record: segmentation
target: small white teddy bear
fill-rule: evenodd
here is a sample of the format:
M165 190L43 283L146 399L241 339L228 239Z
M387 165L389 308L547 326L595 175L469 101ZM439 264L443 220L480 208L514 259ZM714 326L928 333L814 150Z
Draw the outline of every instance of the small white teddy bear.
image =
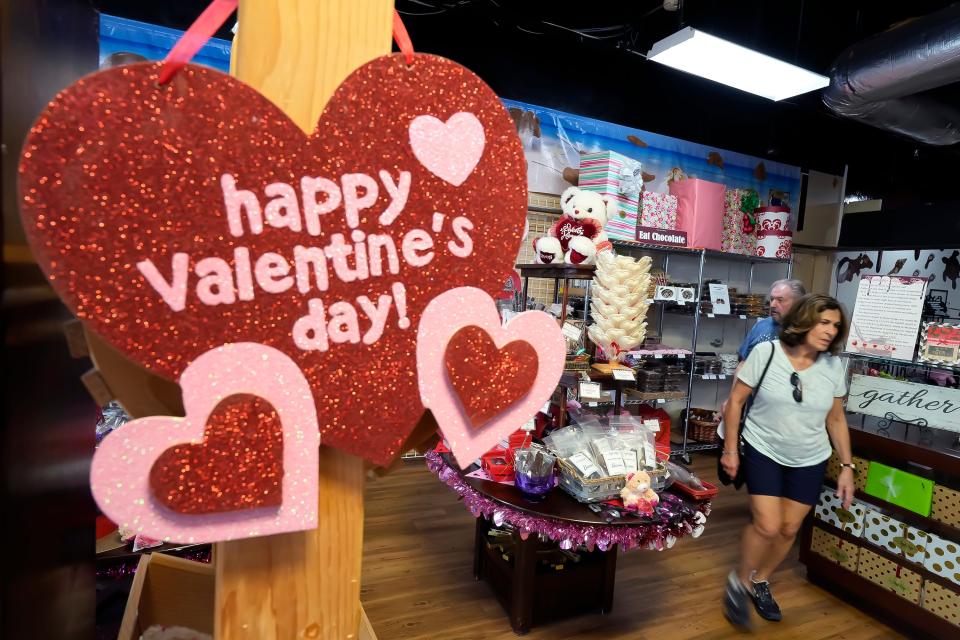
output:
M535 260L541 264L566 263L578 265L587 265L594 264L598 253L612 249L612 245L603 229L610 215L615 212L616 205L608 202L598 193L571 186L562 193L561 198L562 217L550 228L549 235L534 240Z

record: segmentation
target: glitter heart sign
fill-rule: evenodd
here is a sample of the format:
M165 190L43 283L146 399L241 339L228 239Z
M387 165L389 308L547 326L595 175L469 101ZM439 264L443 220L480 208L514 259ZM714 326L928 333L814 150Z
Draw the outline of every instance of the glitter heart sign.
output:
M221 345L193 359L179 380L182 390L186 417L154 416L132 420L104 439L94 455L91 468L91 490L103 513L124 528L165 542L200 543L247 538L315 528L317 524L320 437L312 389L293 359L274 348L252 342Z
M432 412L457 461L463 468L526 423L550 399L560 380L565 360L566 342L554 317L539 311L529 311L518 314L503 327L495 300L484 291L471 287L460 287L445 292L433 299L423 313L418 330L417 353L420 392L424 403ZM529 377L525 380L502 375L489 362L478 376L473 366L465 367L458 363L464 356L464 340L499 363L504 357L515 361L509 368L523 368Z
M82 320L122 352L156 373L174 380L202 353L227 342L259 342L284 352L302 369L314 394L324 443L384 465L390 462L423 413L417 382L415 335L422 311L435 296L453 287L473 286L492 294L499 289L517 254L526 212L525 160L511 118L489 87L468 70L444 58L418 54L409 67L401 55L381 57L355 70L335 92L311 135L305 135L282 111L249 86L213 70L188 64L166 85L156 85L160 64L129 65L88 76L55 96L30 132L21 159L19 182L22 218L35 254L59 294Z

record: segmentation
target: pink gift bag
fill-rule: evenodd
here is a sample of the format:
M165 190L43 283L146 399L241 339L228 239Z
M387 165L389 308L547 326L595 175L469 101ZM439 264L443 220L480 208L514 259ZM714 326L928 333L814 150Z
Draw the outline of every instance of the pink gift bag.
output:
M725 204L725 185L698 179L685 179L670 182L670 193L678 198L677 230L687 231L689 247L721 250L723 223Z

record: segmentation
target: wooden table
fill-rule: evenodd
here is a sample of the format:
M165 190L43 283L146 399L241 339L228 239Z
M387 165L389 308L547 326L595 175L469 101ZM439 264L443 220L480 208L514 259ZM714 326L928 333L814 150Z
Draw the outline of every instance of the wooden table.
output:
M523 635L533 626L558 618L598 610L606 614L612 610L618 548L614 545L605 551L598 549L589 552L577 551L582 559L576 564L568 563L562 571L544 571L538 565L537 552L556 548L556 543L541 541L537 534L532 533L523 539L517 531L513 531L514 559L512 564L487 544L487 532L495 526L484 517L478 517L475 530L474 577L488 583L507 612L514 632ZM532 503L525 500L516 487L466 476L477 468L474 464L460 471L450 454L442 454L442 458L452 469L457 470L462 480L483 495L496 502L531 515L575 524L631 527L648 526L654 521L646 518L630 517L610 522L601 514L597 514L558 488L550 492L541 503Z

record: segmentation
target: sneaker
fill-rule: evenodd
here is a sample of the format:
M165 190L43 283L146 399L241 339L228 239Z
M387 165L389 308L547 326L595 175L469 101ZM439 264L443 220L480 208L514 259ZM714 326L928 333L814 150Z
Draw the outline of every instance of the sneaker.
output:
M781 609L774 599L771 593L768 581L751 581L753 588L751 595L757 612L761 617L769 621L782 621L782 616Z
M742 629L749 628L751 620L749 608L750 594L737 575L735 570L728 575L723 604L724 615L731 624Z

